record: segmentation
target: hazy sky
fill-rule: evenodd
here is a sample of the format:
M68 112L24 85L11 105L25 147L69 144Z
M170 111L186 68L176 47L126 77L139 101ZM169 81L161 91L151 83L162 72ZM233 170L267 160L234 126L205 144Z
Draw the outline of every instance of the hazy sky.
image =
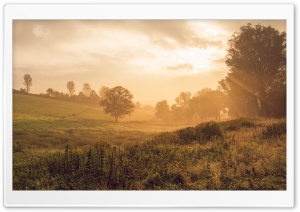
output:
M255 24L260 23L265 26L271 26L281 31L285 31L286 21L236 20L192 20L188 21L178 20L156 20L148 21L130 20L110 21L106 20L98 21L74 21L48 21L43 20L29 21L21 20L13 22L13 89L25 88L23 78L24 74L30 74L33 80L33 84L31 88L31 93L45 93L48 88L67 93L68 91L66 85L68 81L74 81L76 94L82 90L83 83L89 83L92 89L98 93L99 88L103 85L110 87L122 86L128 89L134 96L134 101L139 101L143 104L155 104L159 101L166 99L170 105L174 103L174 99L178 96L181 91L188 91L193 94L205 87L216 89L219 80L226 76L227 72L225 61L227 42L235 31L239 31L239 27L243 26L249 23Z

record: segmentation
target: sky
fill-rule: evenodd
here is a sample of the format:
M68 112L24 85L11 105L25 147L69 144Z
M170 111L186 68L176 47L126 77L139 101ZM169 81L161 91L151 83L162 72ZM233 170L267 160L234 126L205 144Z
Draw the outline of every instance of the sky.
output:
M66 85L68 81L73 81L75 85L75 93L78 94L82 89L84 83L89 83L92 89L98 92L101 86L112 88L116 86L121 86L129 90L134 96L133 102L139 101L143 105L155 105L158 101L167 100L170 106L175 103L175 98L182 92L190 92L194 94L204 88L216 89L219 81L227 75L228 69L225 62L229 40L234 32L238 32L240 27L249 23L253 25L260 24L278 29L281 32L286 30L286 22L282 20L113 20L14 20L13 25L13 89L25 88L23 77L26 73L32 76L32 85L29 92L37 94L46 93L47 88L52 88L56 91L68 93Z

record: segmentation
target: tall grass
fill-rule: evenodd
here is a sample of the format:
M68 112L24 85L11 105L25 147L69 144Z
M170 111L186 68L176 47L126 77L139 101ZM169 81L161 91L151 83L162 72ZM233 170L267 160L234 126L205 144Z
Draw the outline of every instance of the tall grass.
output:
M196 126L170 132L164 132L145 142L134 142L120 147L103 142L96 143L82 150L76 149L76 146L66 145L63 151L22 161L15 161L13 165L13 190L20 190L286 190L286 134L283 122L274 123L267 125L261 125L254 121L249 120L237 121L218 123L213 122L205 123ZM235 130L227 126L236 126ZM16 151L20 148L16 143ZM240 124L249 122L254 124Z

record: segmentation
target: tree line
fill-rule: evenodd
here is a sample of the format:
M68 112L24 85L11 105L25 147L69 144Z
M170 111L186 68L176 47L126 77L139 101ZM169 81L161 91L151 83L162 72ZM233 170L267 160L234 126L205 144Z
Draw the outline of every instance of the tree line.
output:
M156 111L155 116L163 121L182 122L199 121L203 122L212 118L219 120L221 110L226 111L230 117L252 116L269 117L282 117L286 116L286 33L277 30L269 26L267 27L258 24L254 26L248 25L240 27L240 31L234 33L228 43L227 53L225 62L228 68L228 74L224 79L220 80L218 88L214 90L205 88L193 95L189 92L181 92L175 100L176 103L170 107L166 100L159 101L156 105ZM134 108L133 100L133 95L126 89L120 86L111 89L103 85L98 92L92 89L88 83L84 83L82 89L77 96L75 93L75 85L72 80L67 83L68 94L55 91L51 88L47 89L46 94L43 93L40 95L58 98L67 98L75 101L96 102L105 107L105 112L111 114L118 122L118 119L133 112ZM24 77L24 84L27 88L20 91L29 93L32 82L32 77L27 73Z
M212 119L220 120L220 110L226 110L226 102L225 95L219 90L214 90L207 88L205 88L193 95L189 92L182 92L176 97L175 102L177 102L170 107L166 100L161 101L156 104L156 111L155 116L160 119L166 122L188 123L193 122L203 122Z
M96 103L104 107L104 112L114 117L116 122L118 122L118 119L124 117L125 115L129 115L133 112L135 108L140 109L142 104L139 102L133 103L133 95L126 89L121 86L117 86L113 88L111 88L102 85L99 90L97 94L91 87L89 83L84 83L82 89L77 96L75 93L75 83L72 81L68 81L66 85L69 93L66 93L55 91L51 88L47 88L46 93L42 93L39 95L47 97L80 102L89 103ZM32 77L27 73L24 77L24 84L26 87L26 89L21 88L19 92L28 94L30 90L30 86L32 85Z
M72 101L82 102L89 103L87 102L94 103L99 103L99 101L104 100L106 97L106 93L110 88L106 86L102 85L98 91L98 93L94 90L92 90L90 84L88 83L84 83L82 87L81 92L80 90L77 96L75 93L75 83L72 81L68 81L66 85L68 92L65 92L67 93L57 91L52 88L48 88L45 93L43 92L39 94L41 96L54 98L67 100ZM29 94L30 88L32 85L32 78L29 74L25 74L24 77L24 84L26 88L25 89L21 88L20 89L19 93L28 94Z

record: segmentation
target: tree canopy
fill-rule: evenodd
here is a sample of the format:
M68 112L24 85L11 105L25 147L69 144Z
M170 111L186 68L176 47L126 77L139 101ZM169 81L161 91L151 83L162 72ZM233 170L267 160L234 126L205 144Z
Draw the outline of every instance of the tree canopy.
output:
M118 122L118 118L122 118L126 115L130 115L134 110L134 104L132 100L133 99L133 95L126 89L120 86L118 86L113 88L106 91L106 98L100 102L100 105L105 107L105 113L109 114L114 117L115 117L115 121Z
M280 116L285 115L286 94L286 33L278 31L270 26L266 27L259 24L254 26L249 25L241 27L239 32L233 34L231 39L228 41L229 47L227 51L226 63L229 68L229 72L225 79L219 82L221 88L227 96L231 115L244 116L251 116L255 115L262 116Z

